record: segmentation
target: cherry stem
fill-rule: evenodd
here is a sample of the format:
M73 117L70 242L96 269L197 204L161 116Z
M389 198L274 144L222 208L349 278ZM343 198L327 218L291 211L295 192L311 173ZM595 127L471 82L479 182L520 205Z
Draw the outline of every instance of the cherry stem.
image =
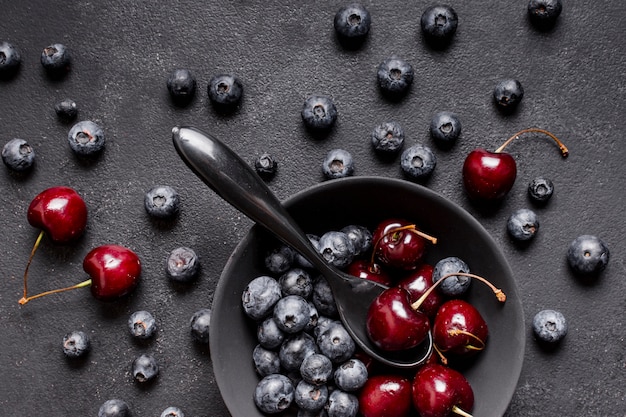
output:
M447 332L450 336L465 335L472 338L480 343L480 346L476 346L472 345L469 344L464 347L468 349L480 351L483 350L486 346L485 342L478 337L472 333L457 328L455 329L451 329Z
M459 408L458 406L454 405L452 408L452 412L453 412L463 417L473 417L472 415Z
M68 291L89 286L92 284L92 279L87 280L79 283L72 286L53 290L46 291L33 296L27 297L25 296L19 300L19 305L23 305L32 300L45 296L52 294Z
M25 269L23 279L24 293L23 298L27 298L28 285L27 280L28 282L28 272L33 259L36 252L42 240L44 235L43 229L39 234L32 249Z
M479 280L489 287L495 294L498 301L502 302L506 302L506 295L501 289L497 288L491 283L484 278L475 274L460 272L456 272L454 273L446 274L425 291L420 298L410 305L412 309L417 310L430 294L434 291L437 286L447 278L454 276L464 276Z
M419 236L429 241L433 244L437 244L437 238L435 237L420 231L415 224L408 224L410 225L401 226L397 227L390 230L378 239L374 246L374 250L372 251L371 264L375 264L376 249L384 237L397 232L405 230L411 230Z
M540 133L544 134L548 136L555 141L559 148L563 157L567 157L569 154L568 148L553 134L546 130L538 128L528 128L520 131L516 133L503 143L500 147L495 150L496 154L502 152L506 146L508 146L511 141L523 134L528 133Z

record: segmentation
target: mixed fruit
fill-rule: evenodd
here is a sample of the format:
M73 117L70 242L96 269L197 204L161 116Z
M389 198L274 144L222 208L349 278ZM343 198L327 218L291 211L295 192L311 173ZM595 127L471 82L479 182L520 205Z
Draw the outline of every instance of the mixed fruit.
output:
M390 287L372 304L366 325L370 339L382 350L394 351L417 347L431 331L435 350L428 362L409 375L381 366L359 350L339 320L330 287L322 278L313 278L310 263L287 247L280 247L267 258L268 273L279 277L261 276L251 281L242 296L243 310L257 325L257 345L251 355L260 380L253 397L260 410L269 414L299 408L298 415L344 417L360 413L363 417L404 416L416 411L421 417L470 416L474 401L472 386L453 365L457 361L480 353L487 346L489 333L487 322L464 296L472 281L478 280L491 287L500 303L506 300L504 293L470 271L466 261L452 256L431 265L422 260L429 246L437 240L404 219L385 219L372 231L357 224L319 236L309 235L312 244L336 266L360 278L376 281ZM83 268L89 278L72 286L30 295L28 289L29 268L45 235L54 244L73 244L86 232L88 206L76 190L65 186L50 187L34 197L25 215L29 223L40 231L24 269L22 304L52 294L89 286L94 299L108 302L130 294L140 282L141 260L133 250L114 243L95 247L84 257ZM462 169L463 183L468 196L479 201L501 200L512 189L517 173L515 159L503 150L514 139L525 133L540 133L554 140L565 158L569 151L555 135L543 129L528 128L513 135L493 153L479 148L468 154ZM417 144L403 150L404 132L399 122L389 121L376 126L370 134L373 150L382 157L400 155L402 172L408 179L421 180L430 176L436 166L436 155L427 145ZM581 235L572 241L565 256L573 272L581 277L595 277L605 269L609 259L608 245L595 235ZM412 86L415 71L409 62L396 55L381 61L375 76L382 95L389 100L401 100ZM366 8L356 3L338 10L333 22L339 42L347 48L359 48L369 33L372 18ZM420 23L424 39L434 48L446 48L456 33L459 17L450 6L436 5L424 11ZM101 126L85 119L70 127L67 138L70 149L80 158L95 158L105 149L105 134ZM305 100L300 112L303 124L314 134L323 134L335 125L338 113L331 97L313 94ZM206 91L215 110L231 114L243 98L243 82L231 73L212 76ZM180 201L177 191L163 184L146 191L144 203L147 214L157 220L170 219L179 213ZM166 261L167 276L178 285L192 282L199 274L199 258L190 247L174 248ZM566 319L559 311L547 309L536 313L531 327L537 341L555 346L567 333ZM458 115L446 111L437 113L430 122L430 137L441 150L453 148L462 131ZM37 153L24 139L14 138L2 147L2 161L14 173L27 173L33 168ZM40 60L47 76L60 80L71 68L71 54L64 44L52 44L42 50ZM165 83L174 104L188 105L196 93L196 78L188 69L175 69ZM536 235L540 223L534 210L520 209L509 216L506 229L515 241L529 241ZM503 79L493 88L494 104L505 113L516 110L525 93L519 80ZM354 175L354 160L348 151L334 148L323 159L322 171L327 180ZM531 22L541 28L552 26L563 9L560 0L531 0L527 6ZM136 339L151 339L157 332L156 320L149 311L136 311L128 318L128 330ZM86 357L92 347L87 333L72 330L62 338L62 351L70 358ZM0 42L0 77L9 79L16 75L22 62L17 47L5 41ZM151 354L142 354L132 363L132 375L142 384L158 377L159 365ZM190 318L190 335L200 343L208 343L211 309L200 309ZM554 192L552 180L539 176L528 185L528 195L535 204L546 204ZM101 405L99 416L130 416L129 405L114 398ZM277 164L269 154L263 154L254 162L257 172L268 181L276 174ZM60 121L71 122L78 116L77 104L66 98L54 106ZM183 416L181 409L169 406L161 416Z
M382 351L406 350L419 346L432 331L434 352L426 362L409 376L406 372L378 363L359 349L339 319L330 288L323 277L319 276L287 246L281 245L267 255L268 275L257 276L247 285L242 295L242 308L256 326L257 344L252 353L253 362L260 379L254 394L255 403L262 412L272 414L291 409L305 415L328 415L336 417L353 417L360 413L363 417L408 416L415 410L422 416L447 416L451 411L468 416L473 404L473 390L460 372L447 365L471 357L486 348L488 334L488 324L476 308L464 298L473 278L490 286L500 303L506 300L505 294L481 277L470 273L467 264L457 257L444 257L433 266L423 260L428 247L438 241L407 220L394 218L381 221L373 231L361 225L349 225L338 231L329 231L320 236L308 235L312 243L328 262L360 278L373 280L389 286L371 304L365 325L368 337ZM277 253L287 254L277 269L275 259Z

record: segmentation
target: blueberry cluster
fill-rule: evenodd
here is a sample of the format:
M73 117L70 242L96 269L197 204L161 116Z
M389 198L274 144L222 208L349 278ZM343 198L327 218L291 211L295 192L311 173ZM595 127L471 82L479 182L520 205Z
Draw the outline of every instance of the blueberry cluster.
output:
M249 282L242 295L242 306L248 317L256 323L258 343L252 353L253 364L260 379L253 396L256 405L263 413L272 414L296 407L303 416L325 411L329 415L340 417L355 417L358 410L358 399L355 393L366 383L368 371L364 363L356 357L356 344L338 317L338 313L330 287L323 277L315 275L308 262L301 262L293 250L283 244L268 254L268 273L278 277L267 275L258 276ZM344 269L356 256L371 250L372 234L365 226L349 225L338 231L328 231L318 238L311 234L310 239L329 263ZM276 263L277 255L282 259ZM274 267L278 264L282 266L278 269Z

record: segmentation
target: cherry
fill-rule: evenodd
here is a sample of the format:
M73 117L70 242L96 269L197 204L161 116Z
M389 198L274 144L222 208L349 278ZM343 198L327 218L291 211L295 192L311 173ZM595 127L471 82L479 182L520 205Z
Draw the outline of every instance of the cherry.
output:
M366 322L366 329L369 337L373 343L381 349L387 351L397 351L409 349L419 345L426 337L430 329L430 324L427 316L411 306L410 294L406 289L396 286L383 291L380 295L375 298L368 311Z
M356 259L347 268L346 272L349 274L360 278L369 280L380 283L386 286L392 286L392 280L388 273L377 264L365 259Z
M433 325L433 339L435 350L440 354L443 364L447 363L444 353L449 353L459 357L467 357L472 356L485 348L488 335L488 328L487 324L477 309L473 305L466 301L458 299L454 299L445 302L440 308L435 318Z
M490 287L500 302L504 302L506 298L505 294L485 279L475 274L455 272L444 276L426 290L418 300L411 302L411 294L405 289L397 286L386 289L373 300L369 308L366 320L366 332L371 341L379 348L386 351L396 351L409 349L417 346L424 341L430 330L430 321L424 312L419 310L424 302L445 278L455 275L463 275L480 281Z
M525 133L538 133L545 134L556 142L560 150L563 157L567 157L569 152L563 143L553 134L543 129L535 128L527 128L516 133L512 136L493 152L480 148L476 149L469 153L465 160L462 171L463 179L463 183L468 194L472 199L483 200L497 200L503 198L511 189L515 181L517 173L517 169L515 159L508 153L503 152L504 148L514 139Z
M91 278L72 286L48 291L29 297L25 295L18 303L23 305L30 301L47 295L90 286L92 296L98 300L107 301L114 300L131 292L138 284L141 272L141 263L138 256L131 250L122 246L111 244L107 244L95 248L86 255L83 261L83 269Z
M469 413L474 404L474 396L472 387L463 375L459 372L446 366L438 364L427 364L420 368L415 375L412 385L412 396L413 404L421 417L448 417L454 413L464 417L472 417Z
M427 263L423 263L420 267L399 281L398 285L406 290L410 293L412 302L418 299L433 285L433 280L432 278L434 267ZM440 306L444 301L444 298L439 291L434 291L425 299L421 306L421 310L432 320L435 316Z
M411 410L412 400L412 388L411 381L404 377L396 375L374 375L369 377L359 394L359 413L364 417L404 417L408 416Z
M28 276L28 270L36 252L44 236L47 235L54 243L65 244L72 242L82 236L85 230L87 222L87 207L81 196L73 188L62 186L55 186L47 189L38 194L31 202L27 211L27 221L33 226L41 230L31 251L23 276L24 286L24 298L27 298Z
M372 236L372 241L374 244L373 255L384 265L404 270L412 270L417 268L425 253L427 239L435 244L437 239L418 230L416 225L402 219L389 219L380 223L376 228Z

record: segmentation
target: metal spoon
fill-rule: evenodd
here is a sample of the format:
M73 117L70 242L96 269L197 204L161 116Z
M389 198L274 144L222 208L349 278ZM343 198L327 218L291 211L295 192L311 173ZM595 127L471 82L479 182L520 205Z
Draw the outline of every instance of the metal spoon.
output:
M399 368L414 368L424 363L430 356L433 346L430 332L426 341L412 349L400 352L389 352L380 350L368 339L365 323L370 304L386 287L376 283L346 274L329 264L311 244L307 236L299 227L280 202L254 170L224 143L192 127L174 127L172 131L174 145L179 155L191 170L221 197L252 220L262 225L287 244L304 256L326 279L331 287L341 320L357 345L373 358L385 364Z

